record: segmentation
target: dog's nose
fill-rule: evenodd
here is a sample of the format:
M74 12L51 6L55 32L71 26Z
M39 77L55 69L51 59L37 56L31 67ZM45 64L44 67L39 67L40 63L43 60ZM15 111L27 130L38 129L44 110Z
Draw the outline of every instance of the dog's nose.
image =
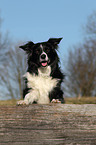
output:
M41 56L41 59L45 59L46 57L45 53L44 55L43 53Z

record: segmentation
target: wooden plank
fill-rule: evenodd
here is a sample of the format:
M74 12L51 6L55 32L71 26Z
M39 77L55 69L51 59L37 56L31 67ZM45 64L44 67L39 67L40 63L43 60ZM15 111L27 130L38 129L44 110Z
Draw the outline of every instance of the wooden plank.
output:
M0 108L0 145L6 145L10 144L15 145L29 145L29 144L33 145L37 144L38 145L54 145L75 144L96 144L96 105L81 105L57 104L41 105L33 104L35 105L23 106L12 106L14 107L2 106Z

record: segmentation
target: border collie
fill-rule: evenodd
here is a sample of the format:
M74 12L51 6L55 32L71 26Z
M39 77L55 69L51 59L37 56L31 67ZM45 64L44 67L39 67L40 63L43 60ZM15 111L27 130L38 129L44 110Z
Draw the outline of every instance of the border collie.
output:
M24 76L25 80L25 88L23 92L23 96L24 100L21 100L17 102L18 105L25 104L30 104L34 103L41 104L47 104L51 102L54 103L64 103L63 92L61 89L61 84L63 80L64 76L59 67L59 59L57 53L58 45L62 38L50 38L47 42L43 42L34 44L32 41L31 43L31 41L24 45L19 47L21 48L27 53L28 57L28 67L27 72Z

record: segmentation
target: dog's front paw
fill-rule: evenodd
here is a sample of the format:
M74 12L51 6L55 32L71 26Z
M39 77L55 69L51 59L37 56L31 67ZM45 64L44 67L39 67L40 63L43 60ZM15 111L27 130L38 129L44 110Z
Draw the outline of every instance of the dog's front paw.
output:
M28 105L28 102L24 100L19 100L21 101L17 101L17 105L19 106L20 105Z
M60 103L62 102L58 100L60 99L52 99L51 103Z

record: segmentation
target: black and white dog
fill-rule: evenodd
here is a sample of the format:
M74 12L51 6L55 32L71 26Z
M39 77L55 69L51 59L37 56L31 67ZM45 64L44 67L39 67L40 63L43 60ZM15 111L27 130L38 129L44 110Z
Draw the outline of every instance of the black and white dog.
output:
M62 38L50 38L47 42L43 42L34 44L33 42L29 42L26 44L22 46L20 46L28 55L28 68L27 72L24 76L26 81L25 82L25 86L26 86L23 92L24 96L24 100L22 100L18 101L17 105L24 104L30 104L34 103L43 104L47 104L51 102L57 102L64 103L63 92L61 89L61 84L63 80L64 76L61 72L58 63L59 63L59 59L56 50L58 49L58 45Z

